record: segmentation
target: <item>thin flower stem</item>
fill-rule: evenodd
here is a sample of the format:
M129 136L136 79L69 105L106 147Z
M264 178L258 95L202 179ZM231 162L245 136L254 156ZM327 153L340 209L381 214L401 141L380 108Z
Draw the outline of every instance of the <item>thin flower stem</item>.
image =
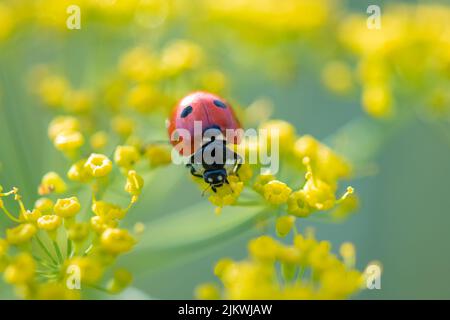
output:
M41 248L47 255L55 265L58 265L58 263L51 254L49 250L47 248L42 242L36 234L36 238L37 242Z
M295 223L293 225L293 231L294 235L298 235L299 234L298 229Z
M299 268L299 271L297 277L297 282L300 283L301 283L304 275L306 271L306 267L304 266L303 266Z
M61 263L65 260L63 259L61 251L57 242L53 240L54 241L52 241L57 255L60 262Z
M90 284L89 287L96 290L106 293L110 294L112 293L105 288L97 285Z
M21 223L21 221L17 218L12 215L6 208L6 207L3 206L1 207L2 209L8 217L8 218L17 223Z
M92 250L93 246L91 244L85 251L83 255L84 256L85 256Z
M67 242L67 249L66 256L67 258L71 258L72 254L72 250L73 250L72 246L72 242L68 237Z

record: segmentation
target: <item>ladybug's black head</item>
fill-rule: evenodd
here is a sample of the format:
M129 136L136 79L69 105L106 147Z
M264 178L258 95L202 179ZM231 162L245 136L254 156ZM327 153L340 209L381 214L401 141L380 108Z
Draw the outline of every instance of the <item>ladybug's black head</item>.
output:
M203 173L204 181L212 186L217 187L218 187L222 186L225 182L227 177L227 173L225 169L217 169L213 170L208 170Z

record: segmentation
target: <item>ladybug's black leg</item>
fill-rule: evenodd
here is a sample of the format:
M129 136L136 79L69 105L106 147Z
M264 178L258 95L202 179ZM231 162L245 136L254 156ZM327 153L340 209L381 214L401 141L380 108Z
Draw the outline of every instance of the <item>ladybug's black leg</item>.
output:
M195 169L191 164L187 164L186 167L190 168L190 171L191 175L195 176L196 177L203 178L203 176L195 171Z
M216 193L217 191L216 187L212 186L211 189L214 190L212 191Z

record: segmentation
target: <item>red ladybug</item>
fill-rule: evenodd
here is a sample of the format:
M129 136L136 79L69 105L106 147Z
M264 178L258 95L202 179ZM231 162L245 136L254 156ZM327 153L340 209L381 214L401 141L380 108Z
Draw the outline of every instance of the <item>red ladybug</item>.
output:
M227 142L235 144L240 143L242 130L240 125L231 106L222 98L216 95L205 92L195 92L186 96L176 105L169 121L168 130L169 137L172 144L177 147L181 155L186 156L190 156L190 161L187 165L190 169L192 175L202 177L210 186L214 192L225 183L228 183L227 176L230 174L236 174L242 162L242 158L226 146ZM222 134L220 138L214 135L210 137L209 141L204 142L204 134L210 129ZM230 163L232 167L227 167ZM184 136L187 132L188 137Z
M230 137L226 138L226 130L236 130L242 128L232 108L223 98L213 94L199 91L191 93L185 97L177 104L172 113L169 123L168 132L171 142L174 146L183 143L182 148L179 149L181 155L188 156L197 150L202 145L194 142L201 142L203 138L203 134L206 130L215 128L221 131L227 142L236 144L240 142L240 136ZM182 142L183 136L177 137L177 129L183 129L189 131L191 140ZM194 126L196 121L201 123L201 130L194 131Z

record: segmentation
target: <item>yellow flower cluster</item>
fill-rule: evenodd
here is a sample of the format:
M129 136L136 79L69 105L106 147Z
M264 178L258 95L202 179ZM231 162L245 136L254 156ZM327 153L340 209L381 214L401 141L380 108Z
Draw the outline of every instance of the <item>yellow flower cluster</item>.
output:
M297 136L295 128L287 122L280 120L271 120L261 124L261 129L267 130L269 141L272 134L276 134L279 138L280 144L280 167L279 178L269 173L254 176L253 173L261 168L261 164L251 164L245 163L236 174L229 177L230 184L220 188L215 192L210 191L209 201L219 208L229 205L236 206L252 204L266 206L272 211L276 206L291 215L298 217L306 217L316 211L329 211L328 218L343 218L356 208L357 200L353 188L349 187L339 199L336 195L339 180L350 177L351 167L344 159L329 148L309 135ZM237 146L237 150L245 157L252 149L271 148L262 141L259 146L244 141L241 146ZM193 178L199 183L201 188L208 190L208 185L199 178ZM240 196L245 188L251 199L243 200Z
M217 1L203 0L206 10L211 14L212 18L224 19L233 21L233 24L242 27L242 23L251 25L255 27L262 28L266 31L271 32L275 31L287 33L291 32L308 31L316 29L324 24L332 13L334 5L334 1L328 0L319 0L315 1L301 0L286 0L281 2L272 0L259 2L255 2L250 0L221 0Z
M399 92L404 92L412 95L418 99L426 101L425 108L439 117L448 117L449 111L448 100L439 102L435 106L431 103L439 92L441 88L432 88L422 83L420 79L428 78L433 79L442 85L448 84L449 42L445 35L450 29L450 9L442 5L423 4L417 5L396 4L388 6L383 12L381 30L373 30L366 28L366 17L358 15L352 15L341 24L340 28L339 40L357 59L357 67L356 72L362 87L362 105L369 114L375 117L388 117L394 113L394 104L407 110L412 106L402 106L395 102L394 91L394 84L401 87L395 89Z
M292 245L285 245L268 236L264 236L251 240L248 246L249 258L242 261L236 261L226 258L219 261L214 268L214 273L220 280L223 286L222 290L213 284L205 284L197 287L197 297L201 299L215 299L220 298L233 299L345 299L356 293L363 287L363 275L354 268L355 255L353 246L349 243L344 243L342 251L345 255L342 260L332 253L330 243L326 241L318 241L310 234L305 237L297 233Z
M73 183L66 183L56 172L47 173L43 178L39 190L40 194L45 194L49 197L38 199L32 209L26 209L17 188L4 193L0 187L0 208L17 226L7 229L5 239L0 238L0 271L5 281L15 287L18 295L32 299L73 299L80 298L84 288L98 288L102 286L106 269L112 267L118 256L130 251L136 243L136 238L128 230L119 228L119 221L124 218L131 207L137 200L145 182L134 169L126 171L124 189L132 197L127 208L98 199L96 195L106 186L104 180L112 173L113 163L103 154L92 154L87 159L78 161L69 169L68 176ZM119 293L131 283L131 274L123 269L117 269L111 279L107 280L101 289L111 293ZM91 184L93 195L92 205L82 203L77 196L53 198L55 194L70 193L74 183ZM19 215L17 216L10 212L2 199L12 195L19 206ZM118 146L120 157L116 161L119 167L129 168L130 164L129 153L122 154ZM57 131L53 122L49 130L52 134ZM89 208L94 215L89 218ZM80 285L74 288L73 283Z
M328 59L324 61L321 75L324 85L331 91L338 94L348 94L354 91L357 83L360 87L361 105L370 116L377 118L387 118L397 115L397 109L402 108L401 112L412 112L418 101L423 102L421 107L440 120L448 120L450 113L448 89L449 42L447 34L450 27L450 9L446 4L430 3L413 4L405 2L382 5L379 29L369 27L371 17L364 11L355 12L335 1L320 1L286 0L281 3L275 0L257 2L249 0L213 1L204 0L205 8L213 19L229 22L236 31L237 36L248 42L254 40L259 45L264 44L273 47L275 43L288 43L298 46L299 42L309 41L314 52L323 52ZM263 31L264 39L250 32L256 28ZM432 79L433 85L422 79ZM284 54L282 59L289 60ZM414 97L409 99L404 96Z

